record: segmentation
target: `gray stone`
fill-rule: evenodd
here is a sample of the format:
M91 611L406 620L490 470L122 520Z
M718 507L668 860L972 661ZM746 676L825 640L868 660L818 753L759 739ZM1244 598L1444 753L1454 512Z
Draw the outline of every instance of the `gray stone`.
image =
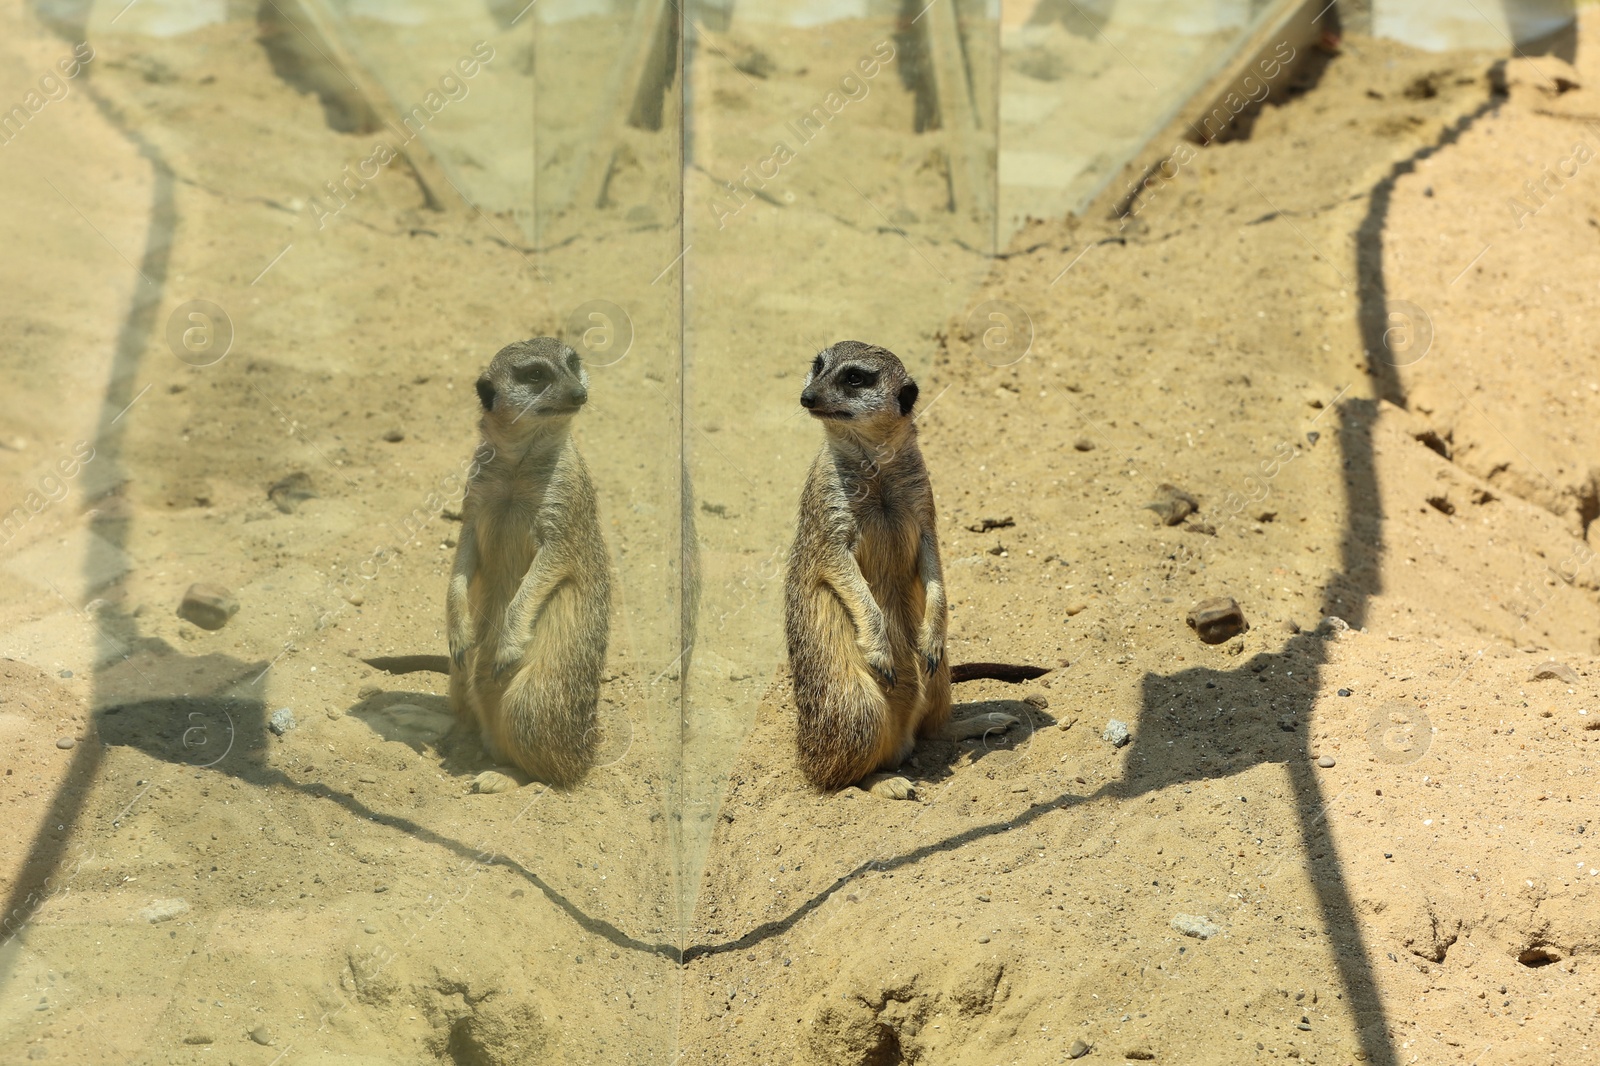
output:
M1187 936L1205 940L1218 934L1221 930L1218 926L1204 917L1179 913L1174 916L1170 923L1173 929Z
M1102 739L1109 743L1115 748L1119 748L1130 742L1131 736L1128 726L1120 720L1112 719L1108 723L1102 735Z
M256 1043L263 1046L271 1046L274 1042L274 1036L270 1028L265 1025L260 1025L251 1030L249 1034L251 1039Z
M158 899L139 911L140 917L149 922L155 924L171 920L189 911L189 905L184 899L178 899Z
M1562 663L1552 660L1541 664L1534 669L1530 676L1530 681L1551 680L1557 680L1569 685L1576 685L1580 682L1577 673L1570 667Z
M291 709L287 707L282 707L273 711L268 722L268 728L275 734L280 736L297 727L297 721Z
M1327 755L1323 755L1316 760L1317 766L1326 769L1332 768L1336 765L1336 761L1334 757Z
M76 743L75 738L69 737L61 737L56 742L56 746L60 749L66 750L74 747Z
M1091 1045L1081 1038L1074 1040L1067 1053L1071 1059L1076 1059L1081 1058L1089 1052Z
M1197 513L1200 509L1198 500L1191 494L1171 484L1163 483L1160 487L1158 499L1146 505L1146 509L1153 510L1166 526L1178 525L1191 514Z
M239 602L229 590L220 586L204 583L195 583L186 591L177 612L179 616L204 629L219 630L239 611Z

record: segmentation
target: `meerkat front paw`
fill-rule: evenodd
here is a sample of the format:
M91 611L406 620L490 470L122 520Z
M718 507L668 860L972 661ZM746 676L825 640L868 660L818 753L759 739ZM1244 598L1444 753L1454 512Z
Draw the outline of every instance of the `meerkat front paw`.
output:
M492 794L515 790L522 784L508 773L496 769L492 769L481 772L474 778L472 791L477 793Z
M464 669L466 656L473 643L472 635L465 633L451 633L449 641L450 662L456 670Z
M945 729L946 739L965 740L982 738L992 732L1002 733L1019 722L1019 718L1000 712L987 712L956 720L952 720Z
M521 647L513 645L502 645L497 651L493 665L493 677L496 682L502 681L506 675L516 670L522 664L523 651Z
M865 659L868 666L887 690L895 687L896 679L892 655L886 647L882 652L865 651Z
M889 773L880 773L869 776L861 782L861 786L872 795L882 798L897 800L912 800L916 798L916 788L907 778Z
M930 628L925 627L919 639L919 651L926 671L930 677L936 673L945 656L945 642L943 634L936 633Z

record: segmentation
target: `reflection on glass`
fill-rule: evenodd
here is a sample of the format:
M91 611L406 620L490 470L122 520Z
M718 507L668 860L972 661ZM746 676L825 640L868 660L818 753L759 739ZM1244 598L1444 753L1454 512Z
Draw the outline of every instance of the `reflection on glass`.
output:
M38 759L19 764L18 848L4 863L7 921L0 939L0 1061L158 1062L211 1055L243 1061L495 1062L669 1059L676 1022L677 877L672 852L679 608L678 287L667 270L679 256L676 67L658 76L659 130L620 133L604 201L569 196L573 141L611 120L597 89L620 75L615 45L635 22L633 4L482 4L460 0L141 1L135 5L43 3L0 16L0 67L55 74L65 89L0 148L8 246L25 250L6 327L9 400L0 472L27 519L7 525L0 567L0 731ZM526 663L501 672L480 639L483 692L514 697L558 680L572 696L561 765L528 764L537 780L495 796L471 791L488 762L476 727L451 728L447 591L457 550L484 543L484 501L466 502L508 458L475 463L480 377L510 339L534 336L563 342L561 399L574 407L586 373L582 418L531 407L523 420L591 471L590 512L573 482L553 541L581 552L573 580L540 600L543 556L480 552L511 615L527 625ZM586 609L561 670L550 670L541 627L569 604ZM516 359L489 374L498 395L527 387ZM519 423L490 438L502 458L527 443ZM507 485L541 484L534 448Z
M540 780L563 786L576 784L591 769L599 742L597 707L610 623L610 562L600 527L594 485L570 437L570 422L588 400L588 377L577 352L549 337L502 348L475 386L483 411L483 439L474 457L447 600L451 670L451 704L458 718L477 726L486 752L497 762L513 764ZM487 770L474 779L478 792L504 791L517 783L498 770Z

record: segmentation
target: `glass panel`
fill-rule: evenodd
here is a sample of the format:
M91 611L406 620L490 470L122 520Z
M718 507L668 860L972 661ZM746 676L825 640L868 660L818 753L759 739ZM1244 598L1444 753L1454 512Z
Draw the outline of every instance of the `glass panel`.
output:
M616 45L638 22L630 4L483 5L462 0L52 3L5 15L3 68L53 93L0 156L15 295L6 312L5 500L12 501L0 574L6 739L19 753L0 970L0 1059L123 1062L214 1056L241 1061L382 1062L669 1061L677 1023L678 878L674 853L679 667L679 292L667 270L679 254L677 68L656 70L657 124L646 132L615 124ZM601 198L573 196L574 130L602 130L620 156ZM446 591L464 540L478 548L466 594L461 691L450 693ZM587 385L563 352L478 377L510 341L559 336L581 352ZM495 777L473 721L453 730L453 703L483 717L510 769ZM494 455L474 450L487 403ZM592 489L562 446L566 424Z

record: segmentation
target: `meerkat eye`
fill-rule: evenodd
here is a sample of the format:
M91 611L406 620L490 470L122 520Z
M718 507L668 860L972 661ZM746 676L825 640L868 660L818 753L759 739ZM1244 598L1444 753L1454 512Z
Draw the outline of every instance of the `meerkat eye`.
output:
M853 388L861 388L868 387L875 383L877 376L859 368L849 368L841 376L841 381L845 386Z
M812 367L812 376L820 375L823 370L825 363L824 357L819 353L815 358Z
M542 364L534 364L517 370L517 377L528 384L543 385L549 381L550 373L547 367Z
M569 356L567 360L568 369L575 374L579 371L580 363L580 356L574 351Z

